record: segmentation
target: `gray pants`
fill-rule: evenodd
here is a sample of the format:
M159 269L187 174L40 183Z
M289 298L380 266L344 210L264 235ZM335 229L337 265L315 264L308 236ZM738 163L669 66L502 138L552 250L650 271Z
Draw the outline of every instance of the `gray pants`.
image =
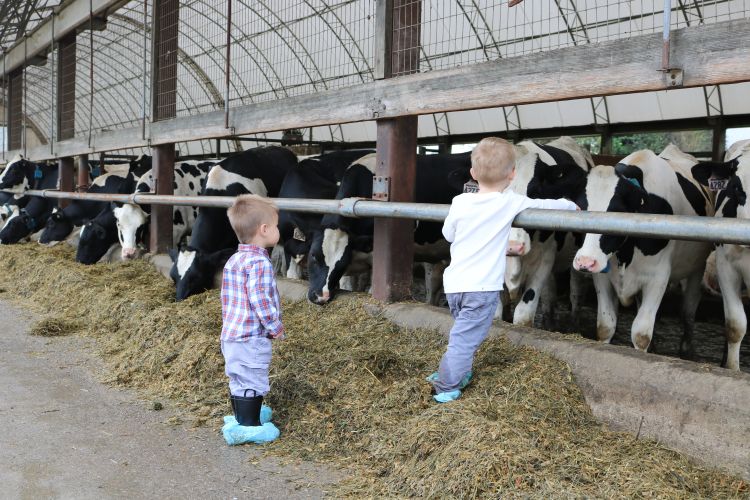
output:
M493 320L494 314L499 302L499 291L490 292L475 292L453 293L446 294L449 307L455 322L450 332L448 347L440 362L438 373L438 379L434 384L437 393L452 391L459 388L460 381L472 368L475 352L486 337Z
M229 378L230 393L235 396L245 396L250 397L266 395L270 389L268 374L272 355L272 339L261 337L252 337L246 341L241 342L221 341L221 350L225 360L225 373Z

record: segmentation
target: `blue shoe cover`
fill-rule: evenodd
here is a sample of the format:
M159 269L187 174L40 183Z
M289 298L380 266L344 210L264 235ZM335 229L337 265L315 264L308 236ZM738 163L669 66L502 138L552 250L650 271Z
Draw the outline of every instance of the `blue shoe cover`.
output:
M432 398L439 403L445 403L457 400L461 394L461 390L455 390L451 391L439 393Z
M261 407L260 416L260 420L261 424L263 424L271 421L273 413L271 408L264 404ZM230 423L238 424L235 417L232 414L223 418L225 424Z
M279 437L280 432L273 423L267 422L259 426L241 426L231 417L234 422L226 422L222 429L223 436L228 445L237 445L247 443L267 443L273 441Z
M463 390L464 388L468 386L472 379L473 373L472 371L468 371L464 376L459 384L459 390ZM426 381L434 384L438 379L438 372L434 372L426 378Z

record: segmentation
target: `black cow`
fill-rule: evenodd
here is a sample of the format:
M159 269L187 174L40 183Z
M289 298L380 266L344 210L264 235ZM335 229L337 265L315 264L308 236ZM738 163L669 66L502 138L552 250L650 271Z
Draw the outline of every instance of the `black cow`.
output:
M117 206L113 203L105 203L99 213L82 227L76 255L76 261L85 264L93 264L99 261L113 245L118 243L117 222L113 212ZM141 157L130 165L128 174L117 187L117 194L129 194L133 192L138 179L146 170L150 169L150 157Z
M235 252L238 242L227 217L226 208L201 207L196 218L188 247L169 251L173 264L170 274L176 284L176 299L180 301L192 295L211 288L216 271L222 267L231 254ZM298 162L296 156L286 148L278 147L262 147L248 150L225 159L210 170L202 196L236 196L249 193L272 197L277 197L286 172Z
M324 304L332 298L339 287L340 279L351 265L370 260L373 243L374 218L350 218L335 214L326 214L321 221L321 227L313 232L308 262L309 283L308 299L315 304ZM447 204L461 192L461 184L452 181L466 177L471 166L469 153L452 155L421 155L417 156L415 201L419 203L434 203ZM439 261L448 256L448 245L442 237L442 223L419 220L415 225L414 237L415 247L415 260ZM336 194L336 199L355 197L371 198L375 161L375 155L369 155L347 169Z
M75 226L80 226L92 219L107 206L107 202L87 200L72 200L65 208L54 210L45 227L38 241L42 244L48 244L65 240L72 232ZM113 168L108 172L95 178L88 189L88 193L122 193L123 183L131 182L126 178L131 172L126 163L123 168ZM137 175L137 168L132 175Z
M18 211L16 216L9 218L0 232L0 243L5 244L16 243L27 236L41 229L47 221L52 212L53 208L57 206L57 200L34 196L28 200L23 208ZM3 176L0 185L0 189L18 189L19 185L23 189L55 189L58 181L58 169L57 165L35 164L22 160L14 163L5 170L12 169L8 176Z
M356 160L374 151L370 150L347 150L333 152L305 159L288 171L285 177L279 193L279 198L328 199L334 199L339 183L348 167ZM302 278L301 263L308 253L313 232L319 229L322 215L304 212L293 212L281 210L279 216L280 239L284 248L288 278L298 279Z

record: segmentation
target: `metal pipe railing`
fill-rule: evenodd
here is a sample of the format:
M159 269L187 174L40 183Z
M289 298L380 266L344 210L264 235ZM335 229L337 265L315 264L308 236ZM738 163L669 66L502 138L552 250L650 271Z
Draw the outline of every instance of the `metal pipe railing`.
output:
M512 225L521 228L656 238L750 245L750 220L694 216L643 214L527 209L517 216ZM408 203L375 201L359 198L348 198L340 200L273 198L279 209L322 214L338 214L350 217L385 217L414 219L443 222L451 206L443 204ZM210 196L172 196L143 193L129 194L100 194L64 192L53 190L28 190L26 194L48 198L89 200L139 204L174 205L228 208L234 201L234 197Z

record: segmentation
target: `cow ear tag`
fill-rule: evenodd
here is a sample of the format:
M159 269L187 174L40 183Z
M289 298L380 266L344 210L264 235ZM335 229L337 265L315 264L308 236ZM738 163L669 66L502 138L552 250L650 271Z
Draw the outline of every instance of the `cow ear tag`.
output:
M708 180L708 184L709 190L714 191L718 191L726 189L729 179L719 179L711 176Z
M295 226L294 228L293 235L293 239L304 242L306 241L305 235L299 228Z
M477 193L479 190L478 184L476 181L470 180L463 185L463 193Z
M640 189L643 189L638 180L634 178L627 178L625 179L635 186Z
M40 179L44 176L43 175L41 168L37 165L35 168L34 174L34 178L36 179Z

